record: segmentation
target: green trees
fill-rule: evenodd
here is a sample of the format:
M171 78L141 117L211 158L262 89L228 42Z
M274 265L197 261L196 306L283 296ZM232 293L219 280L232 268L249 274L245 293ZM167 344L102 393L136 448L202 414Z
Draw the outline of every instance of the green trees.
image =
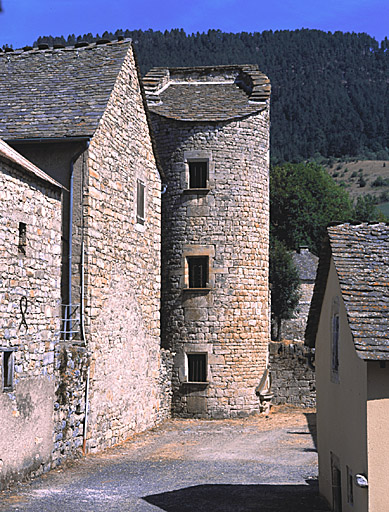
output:
M273 239L283 241L288 249L296 250L302 245L307 245L313 253L319 253L322 238L329 223L336 222L344 222L352 220L353 214L353 207L347 192L338 186L321 166L314 163L300 163L298 164L286 164L272 168L270 174L270 201L271 235Z
M142 73L155 66L182 66L255 63L269 76L272 85L271 108L272 123L271 154L273 163L296 162L308 159L317 153L327 158L331 156L335 157L365 155L369 158L389 159L389 82L389 55L387 39L380 46L376 40L366 34L334 33L304 29L291 31L285 30L234 34L212 29L205 33L187 34L181 29L167 31L118 30L114 33L104 32L103 38L115 39L120 35L132 38L137 52ZM67 44L73 44L81 38L71 34L67 40ZM53 43L54 37L39 37L39 42ZM92 41L91 34L83 34L82 39Z
M272 339L279 340L282 320L286 320L291 318L299 300L299 276L291 256L284 244L275 238L272 241L270 249L270 258L269 277L271 285L271 309L272 331Z

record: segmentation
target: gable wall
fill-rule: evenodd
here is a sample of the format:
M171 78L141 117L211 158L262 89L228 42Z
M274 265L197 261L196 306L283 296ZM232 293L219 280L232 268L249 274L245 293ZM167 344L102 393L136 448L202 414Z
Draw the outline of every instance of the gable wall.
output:
M160 335L160 248L161 182L154 158L133 56L131 50L126 58L105 112L88 149L88 181L85 197L86 241L85 262L87 343L92 355L90 390L90 421L88 429L88 450L96 450L114 444L133 433L152 426L169 414L169 385L161 374ZM138 178L146 185L146 217L144 226L136 222L136 189ZM165 389L164 397L160 394L161 384Z
M3 391L1 370L3 353L0 353L0 487L8 482L22 478L32 472L36 474L50 467L54 442L54 435L59 418L54 412L54 405L57 401L56 390L56 348L60 326L61 192L11 166L0 161L0 318L0 346L4 348L18 348L14 353L15 385L13 391ZM19 222L26 223L26 255L18 252ZM26 298L25 319L27 326L22 322L20 299Z
M319 479L320 493L332 504L331 461L331 452L339 458L342 477L342 487L343 511L367 512L367 490L359 488L354 485L354 506L347 503L346 466L350 467L354 474L359 473L367 474L366 417L366 402L367 374L366 363L357 357L343 302L340 298L339 372L339 383L331 382L331 315L333 297L341 297L339 284L334 264L332 260L324 298L316 340L316 354L315 358L317 395L317 419L319 463Z

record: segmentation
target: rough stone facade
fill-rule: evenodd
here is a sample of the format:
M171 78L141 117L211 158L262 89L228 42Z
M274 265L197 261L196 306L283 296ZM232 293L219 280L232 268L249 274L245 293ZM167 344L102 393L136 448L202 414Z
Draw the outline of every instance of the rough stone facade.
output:
M85 298L86 340L92 355L90 382L90 421L88 431L88 450L100 449L118 442L133 433L146 429L169 415L170 411L161 409L161 400L159 384L161 363L160 348L160 264L161 180L155 161L133 55L130 51L125 59L99 126L90 143L88 154L88 174L85 195ZM139 179L144 186L145 200L144 222L137 220L137 184Z
M20 408L25 396L41 435L34 436L30 427L26 453L10 450L10 435L2 436L9 454L0 469L2 483L37 474L61 463L65 458L79 456L83 447L87 452L101 450L170 416L172 363L170 351L160 349L160 327L161 177L156 164L137 70L130 41L122 41L105 45L42 51L15 52L0 70L0 92L5 99L12 81L12 102L27 114L7 123L0 122L0 135L46 172L45 179L50 181L52 176L64 186L61 209L60 193L56 192L56 232L52 235L58 244L53 251L34 239L33 269L42 281L36 296L40 307L46 296L56 298L55 310L45 302L44 316L36 320L36 346L29 343L23 377L18 386L22 393ZM9 320L19 305L15 302L21 292L16 277L23 276L23 286L36 275L22 274L23 266L16 261L15 267L4 267L8 260L2 259L1 282L4 289L1 316L8 328L1 335L1 347L13 346L13 335L20 318ZM45 234L51 225L47 208L35 208L35 202L42 202L39 187L27 191L20 204L24 215L35 229ZM10 425L3 424L7 431L15 431L17 447L19 437L27 440L26 431L14 429L19 397L0 395L0 414L10 409ZM52 95L62 94L63 102L50 101L56 115L47 115L47 104ZM18 221L18 210L10 208L1 195L1 208L6 205L12 222ZM64 322L65 309L60 305L72 303L72 322ZM38 97L29 97L29 79L41 92ZM55 91L66 76L69 95ZM143 217L139 218L139 183L143 194ZM19 370L19 350L15 354L16 377ZM25 116L35 120L31 123L25 123ZM3 401L9 399L14 412ZM12 286L16 286L16 300L12 293Z
M162 254L162 344L175 353L173 376L173 413L181 416L222 418L247 415L261 409L256 390L266 367L269 334L268 289L268 226L269 220L268 183L269 129L269 110L268 99L249 116L240 115L240 107L236 106L233 119L221 121L186 121L187 116L182 114L176 100L171 105L171 118L162 92L161 104L148 94L148 102L159 155L167 179L167 190L163 197ZM231 77L235 71L229 68L217 67L210 70L202 68L169 70L171 83L175 86L175 80L191 84L183 107L191 115L191 106L197 117L207 118L207 109L212 110L211 116L222 117L223 97L216 97L221 92L231 94L232 106L237 88ZM189 284L190 257L206 257L207 285L199 289L193 289ZM207 185L203 190L191 189L188 177L190 162L207 162ZM205 358L206 369L201 382L191 382L190 369L192 354ZM199 86L197 93L193 90L197 81ZM202 80L207 89L204 93ZM235 78L241 70L237 68Z
M0 329L0 487L5 483L32 473L38 473L51 467L54 433L58 428L58 416L54 415L54 406L58 389L56 375L56 349L60 327L61 300L60 291L61 225L61 188L29 163L27 172L24 168L25 163L21 156L2 143L0 147L0 309L1 324ZM3 149L9 157L5 159Z
M316 389L314 363L314 351L306 346L301 342L287 343L289 342L270 342L269 347L269 368L271 375L271 391L273 395L272 404L277 405L282 405L287 404L302 407L316 407Z

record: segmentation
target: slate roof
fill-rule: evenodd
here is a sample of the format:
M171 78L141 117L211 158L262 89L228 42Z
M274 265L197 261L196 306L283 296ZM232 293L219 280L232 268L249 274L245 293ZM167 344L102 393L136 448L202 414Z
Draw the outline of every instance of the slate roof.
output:
M314 346L329 269L332 255L337 273L351 331L358 356L367 360L389 360L389 225L384 223L355 225L345 224L328 228L328 237L323 247L323 251L320 257L319 266L306 332L306 344Z
M154 68L147 73L143 80L147 100L150 111L165 117L184 121L213 122L237 119L260 112L268 106L268 100L270 96L270 80L254 65L230 65L226 66L208 66L185 68Z
M39 179L49 183L54 186L63 189L64 187L55 180L48 175L3 141L0 139L0 160L2 160L17 166L22 169L22 170Z
M295 265L298 271L299 277L301 281L315 281L318 263L319 258L309 251L308 248L300 248L300 252L294 252L292 256Z
M33 50L27 51L20 50L0 54L0 138L7 140L30 138L80 137L92 136L104 111L118 75L131 44L130 39L106 44L91 44L84 47L68 47L60 49Z

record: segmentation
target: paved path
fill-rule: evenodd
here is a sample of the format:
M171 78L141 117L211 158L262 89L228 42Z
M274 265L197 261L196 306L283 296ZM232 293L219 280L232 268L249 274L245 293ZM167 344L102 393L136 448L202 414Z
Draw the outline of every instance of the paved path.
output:
M19 485L11 491L0 493L0 511L47 512L215 512L320 512L328 510L317 496L317 456L312 435L314 428L314 414L292 411L273 413L268 418L254 417L242 420L205 421L201 420L172 420L153 430L137 436L122 444L101 454L88 456L31 482Z

